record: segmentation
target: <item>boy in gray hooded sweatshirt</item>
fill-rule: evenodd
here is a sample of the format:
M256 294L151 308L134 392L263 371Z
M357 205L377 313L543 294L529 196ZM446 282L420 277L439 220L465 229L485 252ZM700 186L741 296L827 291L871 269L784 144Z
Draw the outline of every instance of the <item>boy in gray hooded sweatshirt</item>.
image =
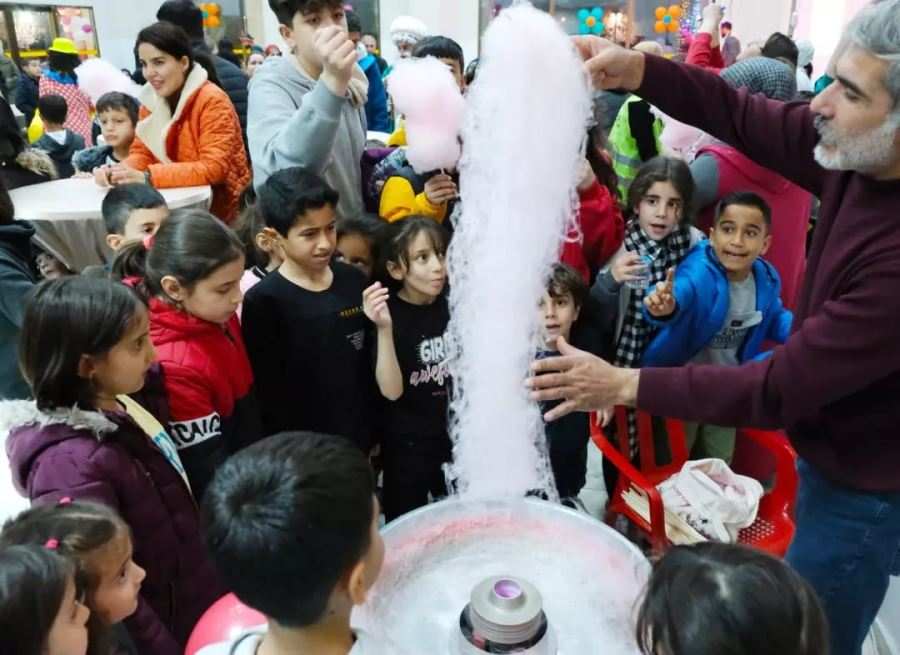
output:
M366 142L365 103L367 99L368 81L357 63L357 50L348 36L343 0L268 0L279 21L281 35L292 51L283 57L273 57L257 70L250 84L247 132L256 188L260 188L273 173L286 168L301 166L318 174L341 195L336 211L338 219L357 215L363 211L360 162Z

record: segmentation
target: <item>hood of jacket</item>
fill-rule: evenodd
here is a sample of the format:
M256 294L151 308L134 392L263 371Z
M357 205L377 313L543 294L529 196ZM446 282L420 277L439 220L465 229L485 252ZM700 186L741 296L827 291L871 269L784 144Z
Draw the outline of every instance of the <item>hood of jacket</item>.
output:
M708 153L716 157L720 166L731 166L749 181L747 186L760 188L775 194L784 193L793 186L790 181L778 174L756 163L734 148L724 143L719 143L705 147L698 151L697 156ZM723 173L720 172L720 180Z
M41 453L57 444L70 439L90 437L100 440L107 434L113 433L118 429L116 424L100 411L83 410L77 407L44 411L39 409L34 401L0 401L0 435L5 439L5 448L9 461L13 484L20 493L25 494L28 477L34 462Z
M67 129L66 138L62 143L45 134L36 144L43 150L50 154L52 158L70 161L78 148L83 148L83 144L77 147L75 140L75 133Z
M22 268L28 275L33 276L34 272L33 266L32 239L35 233L35 228L30 222L22 220L16 220L7 225L0 225L0 265L9 265ZM0 277L2 277L2 268L0 268Z

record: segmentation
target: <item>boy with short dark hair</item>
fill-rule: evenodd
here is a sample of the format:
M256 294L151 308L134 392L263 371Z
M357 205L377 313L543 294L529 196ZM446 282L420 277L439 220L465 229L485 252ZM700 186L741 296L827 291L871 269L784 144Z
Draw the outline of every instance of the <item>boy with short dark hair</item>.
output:
M364 602L382 567L385 546L377 528L380 511L374 493L374 475L367 459L347 440L321 434L297 432L275 435L253 445L233 456L218 470L204 497L203 524L211 560L227 585L243 603L265 615L269 626L250 630L233 641L206 647L199 655L254 655L264 653L374 655L384 650L367 634L350 629L351 608Z
M426 37L418 42L411 53L413 58L435 57L447 65L450 69L463 94L466 88L465 81L465 61L463 49L455 40L444 36L437 35Z
M452 214L452 203L458 196L458 174L449 175L443 171L434 171L421 175L407 164L389 174L382 189L379 204L379 215L390 223L412 215L426 216L442 223ZM452 39L442 36L429 36L419 41L413 49L412 58L434 57L448 66L460 90L464 95L466 87L464 73L464 54L460 45ZM388 145L407 145L405 127L401 126L390 138Z
M39 81L43 74L40 59L36 58L21 59L21 73L14 100L17 107L25 116L25 125L30 125L33 120L39 98Z
M739 191L726 196L717 206L709 240L701 242L689 254L677 271L670 269L666 279L646 296L644 311L645 318L660 330L644 353L641 366L676 366L690 364L738 365L761 356L764 342L784 343L789 336L793 314L784 308L780 297L781 287L780 277L773 266L761 258L771 245L771 210L765 201L753 192ZM730 461L734 446L734 431L703 426L709 434L697 439L695 451L697 458L711 456Z
M68 104L63 96L56 94L47 94L40 97L38 101L38 108L44 127L43 136L34 143L34 147L46 151L56 166L60 179L70 178L74 173L72 158L76 151L85 149L84 137L64 127L68 113Z
M561 356L557 349L557 338L562 337L571 343L572 328L589 296L589 288L583 276L573 268L565 264L558 263L553 266L539 307L540 341L537 359ZM545 426L549 447L550 462L559 496L566 504L571 504L586 482L587 448L589 437L589 421L587 413L572 413ZM543 403L540 412L544 414L559 403Z
M338 192L341 199L337 210L338 218L355 216L363 211L362 186L360 164L366 141L365 105L368 95L366 76L357 64L356 45L349 39L343 0L268 0L279 21L281 35L292 51L272 65L257 69L250 86L247 133L254 172L254 185L259 190L270 176L281 169L300 166L316 173Z
M105 143L76 153L72 161L76 170L83 173L92 173L100 167L116 165L128 157L130 147L134 139L139 116L139 104L131 95L120 92L110 92L101 96L96 105L96 109Z
M101 209L107 232L106 242L114 251L118 251L122 246L155 234L162 222L169 217L170 211L162 194L150 185L137 183L123 185L110 189L103 201Z
M276 172L259 188L257 206L265 222L264 234L283 249L284 263L248 291L243 303L242 321L245 344L253 369L266 433L290 430L312 430L347 437L368 454L374 442L374 418L377 393L371 364L373 340L362 306L362 294L368 283L362 272L346 263L332 261L336 246L336 208L340 195L316 175L299 167Z

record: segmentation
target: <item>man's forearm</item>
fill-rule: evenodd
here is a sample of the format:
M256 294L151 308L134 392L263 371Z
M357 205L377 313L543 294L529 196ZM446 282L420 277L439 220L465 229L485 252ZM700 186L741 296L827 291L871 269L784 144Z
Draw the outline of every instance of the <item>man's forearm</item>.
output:
M636 407L637 403L640 378L640 369L630 369L618 368L616 370L618 394L616 405L620 405L628 407Z

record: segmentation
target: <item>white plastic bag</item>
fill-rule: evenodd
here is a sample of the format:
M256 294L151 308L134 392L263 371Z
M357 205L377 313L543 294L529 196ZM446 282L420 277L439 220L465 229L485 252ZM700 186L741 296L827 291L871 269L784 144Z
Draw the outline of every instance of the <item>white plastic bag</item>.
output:
M711 540L734 543L740 530L753 524L756 518L759 502L763 494L763 487L757 480L734 473L722 459L704 459L686 462L680 472L658 485L665 508L680 515L693 527Z

